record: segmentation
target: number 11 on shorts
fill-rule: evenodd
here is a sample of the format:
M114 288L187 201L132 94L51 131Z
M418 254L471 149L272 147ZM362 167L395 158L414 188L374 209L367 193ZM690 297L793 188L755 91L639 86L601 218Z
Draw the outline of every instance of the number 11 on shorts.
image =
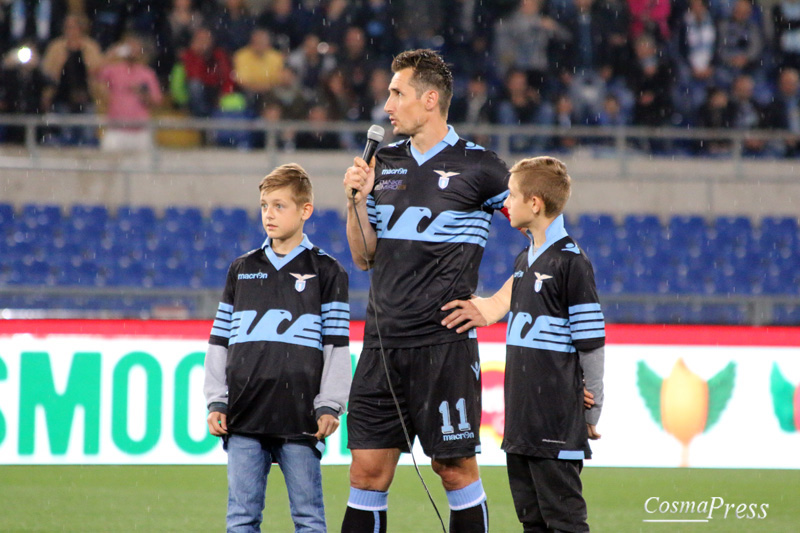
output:
M443 401L439 407L439 411L442 415L443 423L441 430L443 434L451 434L454 432L454 428L451 422L449 401ZM471 425L467 422L466 403L464 398L460 398L456 404L456 409L459 414L460 422L458 426L459 431L463 432L471 430Z

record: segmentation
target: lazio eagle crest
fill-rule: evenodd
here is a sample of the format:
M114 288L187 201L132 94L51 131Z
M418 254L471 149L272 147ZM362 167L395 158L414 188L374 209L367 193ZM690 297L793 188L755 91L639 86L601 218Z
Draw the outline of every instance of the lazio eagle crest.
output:
M539 293L543 285L544 280L552 279L553 276L545 274L541 274L537 272L533 272L537 278L534 286L535 292Z
M457 172L449 172L437 170L433 171L439 175L438 184L439 188L443 190L448 186L450 178L461 174Z
M305 289L306 285L306 280L307 280L317 276L313 274L308 274L304 275L300 274L291 273L289 274L298 280L295 283L295 288L297 292L301 292Z

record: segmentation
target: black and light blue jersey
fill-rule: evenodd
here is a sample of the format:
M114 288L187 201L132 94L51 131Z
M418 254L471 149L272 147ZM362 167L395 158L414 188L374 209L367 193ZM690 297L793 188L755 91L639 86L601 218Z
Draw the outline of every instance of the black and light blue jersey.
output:
M348 274L336 260L311 244L305 235L302 243L286 256L280 257L273 252L268 238L262 248L250 252L234 260L230 267L224 292L211 331L209 343L228 347L226 377L228 388L228 427L232 432L241 434L293 436L316 431L313 402L318 393L324 364L323 345L345 346L349 344Z
M377 236L371 292L365 335L365 347L377 347L374 309L378 310L378 319L384 346L398 348L440 344L474 336L474 332L459 334L440 326L445 314L439 308L450 300L468 298L477 288L478 270L487 241L493 212L501 207L507 195L508 168L493 152L459 138L452 128L437 146L422 155L406 140L383 148L377 152L374 187L367 199L368 216Z
M506 452L548 458L583 459L591 457L583 405L583 378L578 351L590 351L605 345L605 324L596 289L592 265L578 245L567 233L564 227L563 216L559 216L547 229L545 242L535 253L532 246L516 257L511 302L507 331L507 357L505 373L505 429L502 447Z

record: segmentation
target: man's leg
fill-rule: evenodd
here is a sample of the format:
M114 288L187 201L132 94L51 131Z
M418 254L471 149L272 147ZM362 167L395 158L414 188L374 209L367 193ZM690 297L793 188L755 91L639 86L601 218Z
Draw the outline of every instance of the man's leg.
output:
M259 440L232 434L227 443L228 461L227 473L228 477L228 492L227 531L241 533L253 533L260 532L260 527L265 498L266 483L272 460L270 454L263 449Z
M394 476L400 453L400 449L353 449L350 471L350 494L347 507L341 528L342 533L361 533L386 532L386 518L388 491Z
M441 479L446 492L451 512L450 517L449 529L451 533L484 533L488 531L488 508L485 494L480 477L476 456L470 457L446 459L432 459L432 466L434 471Z
M325 533L326 527L319 451L304 443L294 443L290 442L274 446L274 455L284 475L286 485L289 498L291 515L295 526L295 533Z

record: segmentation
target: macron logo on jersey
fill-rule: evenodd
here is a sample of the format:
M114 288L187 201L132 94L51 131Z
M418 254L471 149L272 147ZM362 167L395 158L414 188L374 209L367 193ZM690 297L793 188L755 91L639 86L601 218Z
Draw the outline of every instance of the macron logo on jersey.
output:
M269 274L265 273L259 272L257 273L239 273L237 279L240 280L266 279L267 279Z
M567 243L563 249L561 250L564 251L571 252L577 255L580 255L580 249L573 243Z
M405 168L385 168L381 170L381 175L406 175L409 171Z

